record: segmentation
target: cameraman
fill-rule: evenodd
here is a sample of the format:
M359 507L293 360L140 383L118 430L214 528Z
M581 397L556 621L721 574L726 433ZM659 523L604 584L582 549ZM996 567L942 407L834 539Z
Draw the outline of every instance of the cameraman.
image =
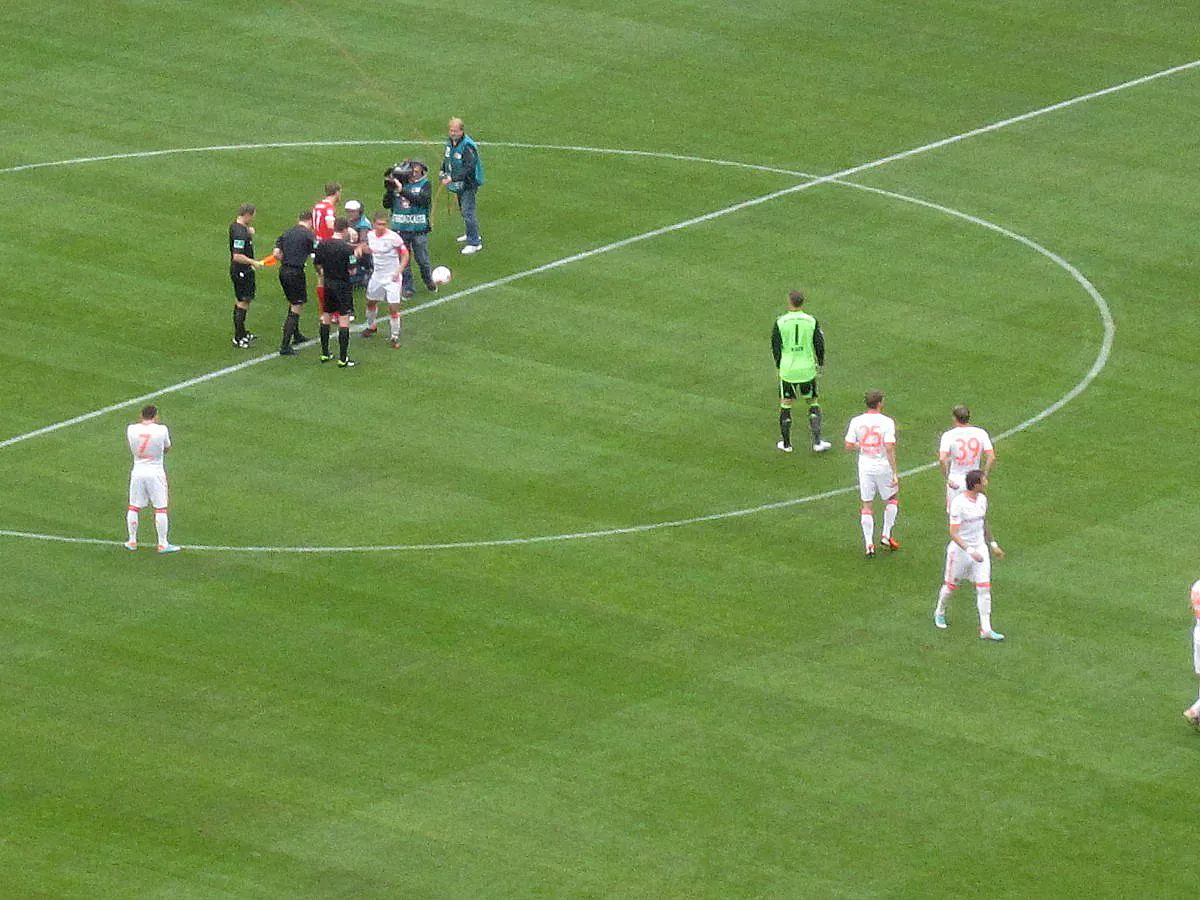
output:
M385 172L383 206L390 211L390 228L403 237L418 267L427 290L435 294L439 288L432 279L428 245L432 193L427 167L419 160L406 160ZM402 296L409 298L415 295L411 265L403 270Z

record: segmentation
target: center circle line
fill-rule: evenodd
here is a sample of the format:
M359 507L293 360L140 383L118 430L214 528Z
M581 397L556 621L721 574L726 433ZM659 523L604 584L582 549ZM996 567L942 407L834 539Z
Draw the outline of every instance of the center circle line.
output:
M409 308L404 314L408 315L659 236L681 230L826 183L875 194L935 211L984 228L1032 249L1068 273L1087 293L1098 310L1104 330L1100 350L1085 376L1056 402L993 438L997 441L1016 435L1055 413L1087 389L1108 363L1116 326L1105 298L1076 266L1034 240L985 219L931 201L851 181L839 176L824 176L744 162L641 150L511 142L478 142L483 146L670 159L780 174L809 180L676 223L655 229L497 279ZM753 515L831 498L855 491L855 484L800 497L680 519L595 530L524 537L404 544L328 546L249 546L186 544L188 550L225 552L295 554L424 551L531 545L643 533ZM1 175L43 168L190 153L336 146L431 145L424 141L396 140L337 140L222 145L125 153L22 165L0 169ZM253 366L276 358L276 354L268 354L1 441L0 449ZM123 541L0 529L0 536L24 539L123 547ZM935 468L936 460L899 473L904 478Z

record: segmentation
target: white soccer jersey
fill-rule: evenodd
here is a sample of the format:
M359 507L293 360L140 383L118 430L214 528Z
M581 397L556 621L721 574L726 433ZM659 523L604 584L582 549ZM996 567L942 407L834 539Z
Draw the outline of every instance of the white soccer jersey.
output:
M399 234L389 229L385 231L383 235L378 235L373 229L368 235L368 243L374 262L374 275L378 278L395 275L400 270L400 251L406 247L404 240Z
M152 422L140 422L131 424L127 428L127 439L133 458L133 472L164 469L163 458L166 451L171 445L169 431L165 425Z
M973 499L966 493L962 493L951 502L949 513L949 524L959 526L959 537L969 547L986 547L984 527L987 510L987 496L981 492Z
M845 437L845 444L857 445L859 452L859 470L890 470L885 446L896 444L896 426L894 420L882 413L869 411L855 417L850 421Z
M1196 620L1193 630L1193 653L1194 669L1197 675L1200 675L1200 581L1196 581L1191 588L1191 601Z
M974 426L967 425L953 427L941 436L939 448L939 456L943 456L949 461L949 473L952 480L962 484L962 477L969 471L982 468L982 460L984 452L993 451L993 445L989 435L984 429Z

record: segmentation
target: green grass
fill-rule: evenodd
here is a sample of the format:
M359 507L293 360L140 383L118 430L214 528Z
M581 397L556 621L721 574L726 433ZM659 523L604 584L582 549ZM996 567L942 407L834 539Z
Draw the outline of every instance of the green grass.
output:
M821 398L834 445L868 386L886 389L905 470L930 462L953 404L966 401L994 435L1027 421L1078 384L1098 354L1104 326L1094 303L1065 270L1022 244L950 215L844 185L819 185L413 312L401 351L359 340L351 373L319 366L311 349L173 392L157 400L171 429L172 538L191 549L169 558L122 550L128 407L3 448L0 529L114 541L77 545L0 536L1 894L14 897L1192 897L1200 875L1192 852L1199 742L1178 715L1194 694L1186 597L1200 522L1192 492L1196 202L1196 69L864 172L858 182L976 215L1060 253L1101 291L1116 321L1112 356L1098 378L1061 412L999 443L991 523L1010 556L994 567L995 620L1008 642L981 645L969 588L958 592L945 634L929 621L946 541L940 482L927 469L905 478L897 555L862 560L850 458L775 452L776 385L767 338L789 288L805 285L830 345ZM489 182L479 196L486 253L458 257L456 213L438 209L431 252L454 269L453 294L797 185L802 176L679 159L510 146L515 143L643 150L825 175L1191 60L1200 32L1192 10L1147 3L671 3L491 1L451 12L408 3L39 4L18 1L1 8L0 168L111 154L247 143L352 140L408 143L184 153L0 172L10 216L0 230L5 389L0 441L232 365L224 231L240 202L257 202L259 256L331 178L372 207L383 167L411 153L436 162L446 117L460 113L483 148ZM194 547L456 544L571 535L722 514L840 490L834 497L674 527L524 544L317 554L205 551ZM263 272L249 324L270 352L285 310L273 273Z

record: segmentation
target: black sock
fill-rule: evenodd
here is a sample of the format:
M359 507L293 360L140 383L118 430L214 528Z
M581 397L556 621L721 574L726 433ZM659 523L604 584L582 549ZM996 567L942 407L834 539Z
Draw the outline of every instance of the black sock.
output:
M810 409L809 417L810 427L814 445L821 441L822 418L820 408Z
M283 329L282 348L289 348L298 328L299 315L289 311L284 324Z
M331 354L329 353L330 331L330 325L326 323L319 324L319 333L321 348L321 355L327 357Z
M790 430L792 421L791 410L786 408L782 408L779 415L780 432L784 446L790 446Z
M339 327L338 332L340 359L345 362L348 358L348 351L350 336L350 329L347 327Z
M246 335L245 322L247 310L235 304L233 311L234 335L235 340L242 340Z

